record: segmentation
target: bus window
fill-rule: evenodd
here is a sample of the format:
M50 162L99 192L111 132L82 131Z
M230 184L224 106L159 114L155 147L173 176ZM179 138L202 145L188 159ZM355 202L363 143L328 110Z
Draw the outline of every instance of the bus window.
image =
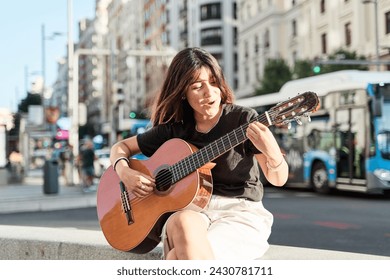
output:
M383 158L388 159L390 159L390 131L383 131L379 133L377 138L379 151L381 152Z

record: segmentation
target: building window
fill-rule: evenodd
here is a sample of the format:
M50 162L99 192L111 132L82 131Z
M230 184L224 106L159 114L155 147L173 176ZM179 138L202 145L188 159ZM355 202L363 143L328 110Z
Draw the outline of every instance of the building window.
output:
M297 23L295 19L292 21L292 36L295 37L297 36Z
M321 48L322 54L326 54L327 52L327 38L326 33L325 33L321 35Z
M233 30L233 45L236 46L237 46L238 42L238 32L237 27L234 27Z
M224 61L222 53L211 53L218 62L219 66L220 65L223 70L224 67Z
M212 3L210 4L202 5L201 8L201 21L211 20L216 19L221 19L221 4L219 3Z
M255 76L257 80L260 80L260 66L259 62L256 61L255 64Z
M265 32L264 37L264 46L265 48L269 48L270 46L270 38L269 38L270 36L268 28Z
M244 69L244 80L247 85L249 82L249 68L247 64L245 64Z
M326 9L325 8L325 0L321 0L320 5L320 10L321 14L325 13Z
M344 27L345 31L345 40L346 46L350 46L351 44L352 39L351 36L352 36L351 31L352 33L351 28L351 23L346 23Z
M234 59L233 63L234 71L237 72L238 70L238 55L235 51L234 55Z
M254 52L257 54L259 51L260 46L259 45L259 39L258 35L255 35L255 41L254 48Z
M293 51L292 54L292 58L295 64L296 61L297 63L298 58L298 54L297 51Z
M244 44L244 57L247 58L248 58L249 54L249 52L248 41L245 41Z
M389 34L390 32L390 12L388 12L385 14L386 28L386 34Z
M213 45L220 45L222 42L222 31L221 27L217 27L213 28L206 28L201 30L201 42L202 46Z

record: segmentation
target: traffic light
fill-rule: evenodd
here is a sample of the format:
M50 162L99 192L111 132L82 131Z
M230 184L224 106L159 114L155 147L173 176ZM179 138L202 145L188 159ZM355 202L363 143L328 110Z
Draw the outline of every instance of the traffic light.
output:
M319 74L321 71L321 66L319 65L314 65L312 69L314 74Z
M131 111L129 114L129 118L134 119L145 119L148 117L145 114L145 112L136 110L135 111Z

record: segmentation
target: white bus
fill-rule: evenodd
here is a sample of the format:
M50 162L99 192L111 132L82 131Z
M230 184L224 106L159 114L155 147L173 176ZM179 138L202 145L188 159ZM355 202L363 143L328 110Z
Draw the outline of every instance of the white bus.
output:
M311 122L303 121L302 125L293 122L291 128L283 127L276 127L272 128L279 143L284 150L290 169L289 179L287 185L310 187L318 192L327 193L334 189L356 191L370 193L390 193L390 71L376 72L353 70L344 70L335 72L291 81L286 83L278 93L253 97L238 99L237 104L254 108L261 113L278 103L303 92L310 91L316 92L320 99L320 109L311 115Z

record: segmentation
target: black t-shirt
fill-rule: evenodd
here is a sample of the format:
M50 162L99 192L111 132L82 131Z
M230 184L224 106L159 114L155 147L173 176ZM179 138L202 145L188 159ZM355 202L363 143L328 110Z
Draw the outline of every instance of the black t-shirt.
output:
M254 154L260 153L248 139L212 161L217 165L211 170L213 181L213 193L216 194L231 197L240 197L249 199L255 201L261 201L263 194L263 187L260 181L260 171L259 166ZM244 124L251 122L257 116L257 112L250 108L246 108L236 105L228 104L223 106L223 111L218 123L207 133L201 133L195 130L194 123L174 123L164 124L153 127L144 133L137 136L138 144L142 153L150 158L158 148L166 141L173 138L179 138L184 140L200 149L215 140L218 139Z

